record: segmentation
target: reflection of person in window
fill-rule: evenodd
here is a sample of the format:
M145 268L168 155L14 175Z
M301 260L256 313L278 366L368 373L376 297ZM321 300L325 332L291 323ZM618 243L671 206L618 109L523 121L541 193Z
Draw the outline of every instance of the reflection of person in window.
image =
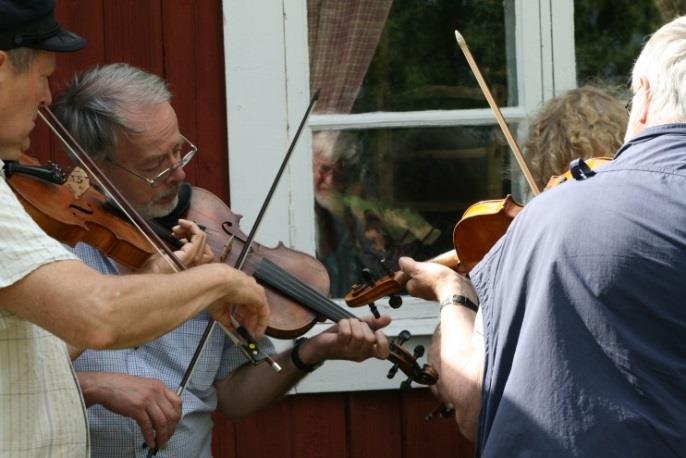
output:
M324 263L331 277L331 292L333 296L339 296L347 291L356 280L357 273L362 267L358 259L354 254L356 252L354 236L355 232L353 217L344 204L342 197L348 188L345 174L343 172L346 159L350 164L357 156L356 146L351 135L327 131L316 133L313 138L313 169L315 204L318 228L317 257Z
M686 70L686 15L665 25L649 38L632 71L633 102L624 143L611 162L587 180L567 182L538 196L519 214L505 234L470 274L469 279L439 265L401 258L401 268L412 277L406 288L415 295L444 301L441 313L441 377L452 382L446 393L455 405L459 423L469 431L476 434L477 456L683 456L686 433L686 355L684 351L686 276L686 190L686 114L683 75ZM482 302L477 315L466 307L465 297ZM481 320L483 333L480 345L470 341Z
M327 131L315 134L313 138L313 171L316 208L319 236L317 254L327 268L332 278L331 292L334 296L341 295L348 291L353 283L359 282L361 268L368 268L380 276L384 273L379 260L384 260L389 268L394 268L400 255L417 255L417 248L430 245L438 238L439 231L435 229L418 213L406 208L394 208L379 200L371 197L364 192L364 184L358 171L361 167L356 136L349 132Z

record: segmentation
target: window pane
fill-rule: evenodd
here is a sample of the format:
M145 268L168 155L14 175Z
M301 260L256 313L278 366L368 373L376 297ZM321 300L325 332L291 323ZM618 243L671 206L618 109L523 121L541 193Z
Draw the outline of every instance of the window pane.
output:
M574 0L575 16L575 38L577 69L577 80L579 85L590 84L605 86L617 86L628 88L632 66L648 36L665 22L656 4L660 4L664 10L665 17L675 17L666 5L671 2L662 2L654 0Z
M384 274L381 258L392 272L397 270L397 260L402 254L425 260L452 249L452 229L467 206L483 199L504 197L510 191L510 184L505 172L508 168L510 154L497 127L471 127L388 129L319 132L314 134L314 171L318 235L318 255L329 271L332 281L332 294L337 298L349 291L353 283L361 282L360 270L367 267L379 277Z
M347 113L474 108L485 108L487 104L455 40L453 30L458 29L466 40L499 105L504 106L517 104L514 58L512 0L346 0L308 0L308 15L311 88L323 90L316 111L322 113Z

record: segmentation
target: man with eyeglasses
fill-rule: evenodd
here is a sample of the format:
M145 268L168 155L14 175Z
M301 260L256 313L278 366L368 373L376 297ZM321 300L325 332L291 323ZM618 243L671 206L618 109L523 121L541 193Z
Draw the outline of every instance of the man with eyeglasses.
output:
M211 456L212 412L217 408L228 419L239 419L251 414L283 395L304 376L327 359L346 359L358 361L374 356L388 356L388 341L378 329L391 322L387 316L366 321L346 320L310 339L298 342L294 348L273 357L284 369L278 374L266 364L251 366L222 332L215 332L210 338L189 386L183 395L182 413L169 404L206 325L208 316L201 314L167 335L135 349L103 352L87 352L74 362L89 410L93 456L131 456L142 454L141 444L157 438L159 443L170 442L156 456ZM180 133L175 112L169 102L171 93L159 77L125 64L113 64L90 70L76 77L56 99L53 110L74 136L101 166L103 170L146 218L174 219L179 208L187 208L190 192L183 169L197 152L197 148ZM215 260L207 245L204 233L194 223L181 220L179 224L192 236L183 248L186 262L201 264ZM120 268L87 245L78 245L75 251L81 259L103 272L117 275ZM163 270L165 264L153 258L145 269ZM265 351L274 352L271 344L266 338L259 343ZM169 438L180 415L181 419L174 435Z

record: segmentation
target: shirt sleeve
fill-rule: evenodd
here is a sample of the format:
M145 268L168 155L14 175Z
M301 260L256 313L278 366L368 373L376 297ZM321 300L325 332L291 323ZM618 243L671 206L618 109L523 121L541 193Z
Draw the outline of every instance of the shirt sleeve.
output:
M8 287L25 277L39 267L48 263L61 260L77 259L58 242L47 235L33 220L26 212L5 181L4 176L0 175L0 288ZM0 310L0 329L6 326L5 318L13 315L4 310Z

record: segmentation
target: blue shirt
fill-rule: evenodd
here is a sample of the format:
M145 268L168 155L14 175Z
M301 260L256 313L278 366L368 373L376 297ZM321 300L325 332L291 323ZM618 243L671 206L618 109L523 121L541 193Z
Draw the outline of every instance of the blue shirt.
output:
M190 382L182 397L183 409L182 418L166 447L158 452L157 457L211 457L211 437L213 425L211 414L217 407L217 395L213 384L216 380L226 378L231 371L246 363L246 359L218 327L213 331L199 360ZM113 351L86 351L74 362L75 370L82 372L114 372L162 380L171 390L176 390L208 323L209 315L204 312L165 335L138 348ZM92 456L107 457L145 457L148 450L141 447L144 439L139 427L133 419L110 412L98 404L88 409L90 427ZM73 251L84 262L103 273L118 274L117 269L110 260L88 245L78 244ZM274 351L267 339L262 339L261 348L269 353Z
M565 183L535 198L514 221L508 232L470 274L483 308L485 356L482 399L476 453L485 457L665 457L686 456L686 125L668 125L648 129L621 148L615 160L598 171L597 175L584 181Z

